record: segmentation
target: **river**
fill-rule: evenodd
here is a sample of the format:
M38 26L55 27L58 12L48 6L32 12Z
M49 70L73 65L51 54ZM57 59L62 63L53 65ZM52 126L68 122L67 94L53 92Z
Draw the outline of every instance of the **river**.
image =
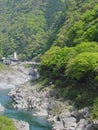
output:
M28 122L30 126L30 130L50 130L51 128L51 127L50 123L48 123L45 117L35 117L31 116L33 115L33 112L28 111L24 110L25 111L21 110L23 111L17 110L12 108L11 104L11 100L8 96L7 93L8 95L9 90L0 90L0 102L5 108L5 112L4 110L3 115L7 116L7 117L16 119L21 120Z
M33 115L34 112L23 110L21 110L13 109L12 105L12 101L8 95L8 92L11 90L9 89L0 89L0 102L2 106L4 106L5 109L3 113L0 113L10 118L13 118L19 120L25 121L29 123L30 129L31 130L51 130L51 125L46 119L46 117L42 117L34 116Z

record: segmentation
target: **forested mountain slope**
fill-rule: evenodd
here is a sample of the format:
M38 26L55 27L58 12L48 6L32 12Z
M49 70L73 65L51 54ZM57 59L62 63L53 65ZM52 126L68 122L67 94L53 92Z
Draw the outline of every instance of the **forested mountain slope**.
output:
M56 21L56 22L53 27L53 31L47 42L47 46L51 47L42 57L42 66L45 65L51 70L51 74L47 76L59 78L60 78L60 74L64 77L64 72L67 68L68 69L67 74L68 74L70 68L74 63L73 57L74 59L78 54L85 53L95 53L97 54L93 54L97 56L98 48L98 2L97 0L91 1L93 0L72 0L70 1L66 1L66 9L62 14L60 18L60 20ZM43 71L48 71L48 69L44 69ZM80 73L77 78L79 79ZM94 62L96 63L98 62L96 61ZM87 56L86 54L85 58ZM97 60L97 58L96 56L96 60ZM96 65L97 68L97 63ZM60 71L61 73L59 74ZM46 74L47 74L47 73L43 73ZM57 22L57 26L56 24ZM50 42L51 40L51 44ZM68 66L67 64L68 62ZM52 72L53 70L53 74Z
M24 59L30 59L35 56L41 53L45 50L46 46L46 43L48 35L52 32L48 30L51 28L51 27L60 16L62 12L63 9L65 9L65 2L60 0L17 0L0 0L0 37L1 53L6 56L10 55L11 54L15 51L20 55L18 56Z
M48 39L47 45L51 48L41 57L41 64L39 70L42 79L44 79L46 84L51 83L55 85L55 87L57 87L62 90L61 95L63 98L67 99L71 99L78 108L83 107L90 106L91 108L91 118L94 119L98 119L98 66L98 0L67 0L66 3L66 9L62 14L57 25L54 24L54 29L51 35Z
M98 1L96 0L69 0L71 1L66 1L66 5L67 5L66 9L65 14L63 14L62 18L61 16L63 24L62 25L56 33L54 33L55 37L52 42L51 44L57 45L62 47L65 46L75 46L77 44L81 43L83 41L97 41L98 43ZM65 17L65 22L64 20ZM58 27L57 28L58 30Z

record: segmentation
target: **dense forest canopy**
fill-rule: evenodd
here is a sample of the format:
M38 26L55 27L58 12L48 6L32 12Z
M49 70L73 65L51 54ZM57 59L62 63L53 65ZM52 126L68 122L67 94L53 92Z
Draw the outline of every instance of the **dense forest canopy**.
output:
M98 51L98 1L96 0L93 1L89 0L69 0L71 1L66 1L66 10L64 10L59 21L57 25L53 27L55 29L52 31L52 35L48 38L47 46L50 45L50 50L49 50L43 55L41 59L42 59L41 63L40 72L47 76L48 77L53 80L61 79L65 81L71 79L71 82L75 81L83 82L87 79L88 80L84 82L86 82L90 83L90 76L94 74L95 78L97 76L97 72L94 71L97 70L98 63L97 59ZM89 77L88 79L85 77ZM95 61L92 60L94 59Z
M77 44L81 43L83 41L98 41L98 10L98 1L96 0L93 1L89 0L73 0L71 1L67 1L67 5L65 15L62 17L66 17L65 21L63 21L63 25L62 26L58 31L55 36L55 40L52 41L52 44L57 45L62 47L67 45L68 46L75 46Z
M66 5L64 1L58 0L28 0L4 0L0 0L0 38L1 54L4 56L8 56L14 52L15 51L18 53L20 58L29 60L33 58L35 56L39 54L43 53L46 47L47 39L48 35L50 35L51 31L50 29L53 25L57 19L59 19L60 16L62 12L62 10L64 10Z

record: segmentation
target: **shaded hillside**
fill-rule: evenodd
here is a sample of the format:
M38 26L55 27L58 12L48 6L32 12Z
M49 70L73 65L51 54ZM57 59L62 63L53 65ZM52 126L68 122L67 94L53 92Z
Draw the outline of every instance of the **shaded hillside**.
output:
M49 31L50 28L59 17L63 10L65 6L65 2L60 0L53 1L51 0L28 0L30 1L24 0L26 1L20 0L21 1L15 0L6 0L4 1L0 0L0 42L2 50L3 55L7 56L15 51L18 53L20 58L25 59L30 59L35 56L42 53L43 52L46 45L47 38L51 31Z
M57 45L62 47L63 46L75 46L75 45L80 43L84 41L96 41L98 42L98 11L98 1L96 0L74 0L70 1L67 1L67 5L66 9L65 16L63 14L63 17L65 17L65 22L63 22L63 26L55 33L55 37L53 41L52 40L52 44ZM61 18L63 19L62 16Z

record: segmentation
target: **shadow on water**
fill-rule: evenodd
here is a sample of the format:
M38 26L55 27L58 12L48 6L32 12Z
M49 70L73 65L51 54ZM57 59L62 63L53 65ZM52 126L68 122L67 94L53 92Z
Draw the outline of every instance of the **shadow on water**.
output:
M22 120L28 122L30 126L30 130L51 130L51 125L48 121L47 123L46 117L39 117L33 116L33 114L34 112L23 110L19 110L13 109L11 105L12 101L11 100L8 96L9 95L7 95L10 90L0 90L0 103L5 107L5 111L3 112L3 116L4 115L10 118L13 118L18 120Z

